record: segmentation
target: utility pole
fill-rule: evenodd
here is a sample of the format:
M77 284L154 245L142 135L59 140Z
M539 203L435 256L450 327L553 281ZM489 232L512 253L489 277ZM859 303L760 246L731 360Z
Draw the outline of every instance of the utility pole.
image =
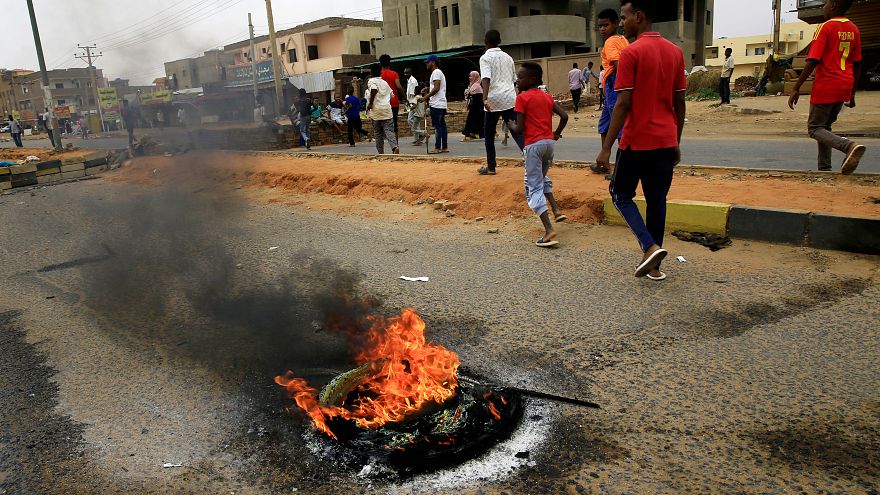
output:
M248 13L248 17L250 40L250 55L252 71L254 104L255 108L258 104L258 87L257 82L258 80L257 75L255 55L254 36L254 27L252 23L252 18L251 13Z
M281 61L278 53L278 49L276 41L276 36L272 11L271 0L266 0L266 5L269 33L269 38L271 46L271 51L273 62L273 68L276 98L276 117L280 116L284 113L283 104L283 93L281 81Z
M27 0L27 4L33 33L41 74L45 107L52 107L51 91L49 87L49 80L42 47L39 32L32 0ZM54 146L56 151L62 151L63 148L60 135L60 131L57 118L54 111L50 111L50 118L54 131Z
M76 58L87 62L90 76L91 84L94 91L96 106L97 106L99 118L101 122L101 127L103 132L107 132L107 130L103 118L103 113L101 107L100 96L97 89L95 69L93 65L93 59L96 59L103 55L100 53L93 56L91 50L97 49L95 45L89 46L76 45L81 49L85 50L85 54L78 55Z
M775 19L774 20L773 45L773 52L774 56L778 56L780 51L780 42L781 20L781 0L774 0Z

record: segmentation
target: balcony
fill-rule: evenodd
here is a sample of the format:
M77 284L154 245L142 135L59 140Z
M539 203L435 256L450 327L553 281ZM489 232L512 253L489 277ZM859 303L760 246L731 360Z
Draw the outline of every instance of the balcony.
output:
M799 19L805 22L813 24L824 22L824 0L797 0L798 15Z
M494 19L491 26L500 31L505 45L514 44L524 44L554 42L561 42L581 44L587 42L587 24L584 18L571 15L539 15Z

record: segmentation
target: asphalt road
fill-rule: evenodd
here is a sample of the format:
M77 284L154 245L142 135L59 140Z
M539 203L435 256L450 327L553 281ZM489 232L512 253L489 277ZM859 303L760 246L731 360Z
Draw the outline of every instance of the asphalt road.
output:
M666 247L689 261L665 263L670 279L663 283L634 279L630 273L638 258L634 240L622 227L560 226L561 250L541 251L530 244L538 234L537 221L451 221L429 208L364 201L350 204L325 196L271 196L231 184L176 183L174 189L97 179L0 195L0 281L0 470L0 493L465 493L719 493L878 493L880 478L880 288L877 258L735 241L733 247L717 252L671 239ZM282 411L289 404L271 378L289 368L308 376L314 368L347 368L343 340L322 329L322 314L345 315L350 307L339 294L370 294L384 301L372 309L387 315L412 306L425 316L430 337L457 352L471 372L500 382L595 400L601 411L530 401L522 426L511 439L470 463L413 477L375 469L363 476L363 460L343 457L314 436L301 418ZM430 276L428 283L401 282L400 275Z
M801 138L757 139L742 138L738 139L713 139L694 138L683 140L683 163L693 165L705 165L739 167L755 169L773 169L814 171L816 167L816 145L813 140ZM600 149L599 138L565 137L557 143L555 158L562 160L594 161ZM860 138L856 140L868 147L867 152L858 169L859 173L880 173L880 139ZM485 157L484 143L480 141L461 143L459 134L452 134L450 138L450 156ZM91 140L70 140L78 147L93 149L119 149L127 147L127 138L111 137ZM322 152L372 154L376 152L374 145L362 142L355 149L344 145L315 147L314 151ZM496 148L499 156L518 157L517 149L512 140L506 148L498 141ZM409 154L425 154L426 148L410 146L411 138L403 138L401 152ZM49 147L49 140L35 140L26 142L43 147ZM835 152L834 163L842 162L843 155ZM10 147L11 143L0 143L0 148Z

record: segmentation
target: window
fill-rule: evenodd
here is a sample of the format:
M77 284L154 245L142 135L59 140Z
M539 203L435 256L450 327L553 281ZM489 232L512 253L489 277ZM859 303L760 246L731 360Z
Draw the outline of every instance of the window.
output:
M64 99L60 99L58 100L57 101L57 105L61 106L66 104L66 100Z
M308 60L314 60L319 58L318 46L316 45L308 45L307 49L308 51Z
M514 18L514 17L518 17L518 10L517 6L513 5L509 6L509 17Z
M706 25L712 25L712 12L708 10L706 12Z
M800 31L799 35L799 39L802 40L804 39L804 31Z
M55 88L58 89L64 89L64 87L63 83L55 83Z
M420 23L419 8L419 4L416 4L416 33L420 33Z
M403 13L404 20L404 24L405 34L408 35L410 34L409 25L408 6L404 6L404 15Z
M89 96L89 105L95 106L95 101L94 97Z
M437 9L432 10L431 19L431 25L432 29L436 29L439 28L439 14Z
M754 50L754 55L765 55L766 52L766 48L762 47L756 47Z
M540 58L551 57L551 47L550 43L536 43L531 45L531 58L535 59Z
M360 41L360 50L361 54L366 55L372 54L371 53L371 45L370 41Z
M288 50L289 63L296 63L298 62L296 48L292 48Z
M530 16L537 16L541 15L541 11L537 9L530 9Z
M444 7L441 7L441 11L442 27L448 27L449 23L448 14L448 9L446 6L442 6Z
M267 49L268 48L264 47L261 50L261 52L264 56L267 53Z
M454 3L456 4L452 4L452 24L453 26L458 25L460 24L459 5L460 4Z
M282 53L286 52L286 43L281 43L280 50L281 54Z

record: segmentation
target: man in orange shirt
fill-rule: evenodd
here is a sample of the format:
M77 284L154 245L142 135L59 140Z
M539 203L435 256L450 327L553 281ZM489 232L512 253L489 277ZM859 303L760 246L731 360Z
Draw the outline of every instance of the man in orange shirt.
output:
M611 122L614 109L617 99L617 94L614 88L617 75L617 67L621 51L629 45L627 39L618 33L620 19L617 12L612 9L605 9L598 14L598 23L600 32L604 39L604 43L601 52L603 71L599 84L604 90L605 99L598 127L603 142L604 142ZM606 174L610 171L605 167L594 165L590 166L593 172Z
M865 152L865 147L833 133L831 129L844 105L852 108L856 107L855 94L861 73L861 46L860 33L856 25L844 17L853 0L827 0L824 5L825 23L820 26L810 47L805 68L795 86L789 100L789 105L792 110L798 102L801 87L815 70L816 75L812 91L808 128L810 137L818 141L818 170L830 172L832 148L839 150L847 155L842 165L841 174L848 175L855 170Z

